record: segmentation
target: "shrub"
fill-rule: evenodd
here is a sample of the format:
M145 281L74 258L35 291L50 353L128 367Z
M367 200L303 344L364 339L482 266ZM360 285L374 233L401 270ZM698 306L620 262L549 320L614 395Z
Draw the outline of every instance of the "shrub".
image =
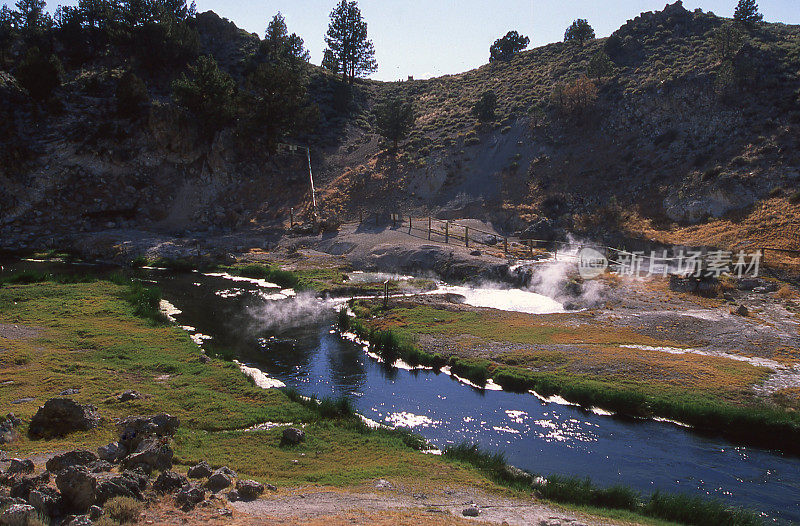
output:
M115 95L118 114L126 116L135 116L139 114L144 106L149 102L149 96L146 84L143 80L132 72L128 70L121 78L117 86Z
M552 94L552 99L561 113L570 116L578 116L583 114L595 104L598 94L597 86L594 82L586 76L582 76L573 82L566 85L562 84L555 87Z
M743 46L744 40L744 35L739 26L735 23L731 22L727 22L722 25L713 32L712 37L712 42L716 53L719 59L724 62L732 60Z
M54 55L41 52L38 47L33 47L28 50L16 71L16 76L20 84L25 87L33 98L40 100L46 100L51 96L54 90L60 86L63 73L63 67L59 59Z
M587 75L592 78L600 78L614 75L615 67L607 53L603 50L600 50L593 55L589 62L587 69Z
M479 100L476 102L472 108L472 113L480 122L489 122L494 120L498 99L496 93L492 90L488 90L483 92Z
M144 506L141 502L129 497L115 497L107 502L104 507L105 513L108 517L122 524L134 523L138 521L141 512Z

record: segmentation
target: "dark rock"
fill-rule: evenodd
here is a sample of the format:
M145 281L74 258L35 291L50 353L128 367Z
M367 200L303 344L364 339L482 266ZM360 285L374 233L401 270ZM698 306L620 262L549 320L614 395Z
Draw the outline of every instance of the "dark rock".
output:
M99 520L103 515L104 511L101 507L94 505L89 508L88 513L90 520L95 521Z
M739 305L738 307L732 307L730 312L732 314L744 317L748 317L749 315L749 311L747 307L743 305Z
M80 393L80 389L78 388L69 388L59 393L59 396L72 396Z
M36 488L42 485L46 485L50 480L50 474L46 471L39 475L34 477L15 477L11 479L9 495L14 498L19 498L27 500L31 491Z
M35 467L33 462L28 459L20 460L22 459L11 459L9 467L7 471L10 474L28 474L33 472Z
M154 470L158 470L162 471L171 469L174 453L171 447L161 439L148 439L139 443L136 449L127 457L123 459L122 466L127 469L132 469L138 467L142 468L144 472L149 474Z
M205 364L209 363L211 361L210 357L205 354L206 353L201 353L199 358L200 362L200 363Z
M247 501L256 499L265 492L264 485L256 481L250 480L239 480L236 484L236 489L241 499Z
M138 400L142 398L141 394L134 390L126 390L117 397L120 402L125 402L133 400Z
M62 502L62 498L60 494L56 489L49 486L41 486L36 489L29 492L28 502L35 507L38 512L49 517L53 517L60 514Z
M470 252L471 257L472 256L482 256L482 252L479 250L474 250Z
M155 437L173 437L179 425L179 421L178 417L163 413L148 417L135 416L117 422L117 426L120 431L120 443L130 451L134 451L141 442L145 439Z
M85 431L97 427L101 419L97 412L96 407L89 405L84 406L70 399L62 398L55 398L47 401L37 412L32 419L29 428L29 436L33 439L60 437L76 431Z
M55 456L46 462L46 469L53 473L57 473L71 466L85 466L99 459L94 453L86 450L75 450Z
M98 455L101 460L107 461L112 463L116 463L126 456L128 452L127 448L118 442L113 442L105 446L98 447Z
M468 507L462 511L462 515L464 516L471 517L475 517L479 516L480 510L476 507Z
M216 492L224 489L230 487L233 482L233 476L226 472L221 468L213 473L208 479L205 486L212 491Z
M0 514L0 524L7 526L26 526L35 519L37 518L37 511L33 506L25 504L13 504Z
M516 234L520 239L527 240L531 239L545 241L553 241L559 236L552 221L548 219L541 219Z
M87 468L93 473L100 473L109 472L113 469L113 465L109 462L104 460L97 460L87 465Z
M297 445L305 439L305 433L303 430L295 428L288 428L283 431L282 436L282 443L293 445Z
M179 474L172 471L163 471L158 477L153 485L153 490L163 494L175 492L188 483L187 478Z
M121 474L110 474L98 476L98 484L96 494L96 503L102 505L109 500L116 497L128 497L143 501L144 496L142 492L146 489L148 481L147 477L134 472L126 471Z
M196 505L205 500L205 491L201 488L192 484L187 484L179 490L175 497L175 503L185 511L189 511Z
M277 492L278 488L275 485L271 484L267 484L266 483L265 488L270 491Z
M56 476L56 485L60 491L63 499L64 505L67 509L78 511L84 511L95 503L97 495L97 480L83 467L72 466L65 469Z
M10 443L17 439L19 433L14 429L21 424L21 420L12 413L8 413L7 418L0 423L0 444Z
M238 491L234 489L229 492L228 491L227 497L228 501L232 502L236 502L237 501L242 500L240 495Z
M69 517L62 522L62 526L92 526L93 523L89 515L75 515Z
M213 472L209 464L205 461L202 461L196 465L192 467L188 470L188 476L191 478L206 478L210 476Z

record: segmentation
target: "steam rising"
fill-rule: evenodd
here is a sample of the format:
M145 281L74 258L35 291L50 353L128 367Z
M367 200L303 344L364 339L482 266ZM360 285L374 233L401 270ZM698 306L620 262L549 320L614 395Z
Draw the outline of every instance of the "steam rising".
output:
M260 305L249 308L249 313L257 325L256 330L272 330L309 324L318 321L330 311L335 302L321 299L310 292L301 292L294 296L284 299L269 300Z

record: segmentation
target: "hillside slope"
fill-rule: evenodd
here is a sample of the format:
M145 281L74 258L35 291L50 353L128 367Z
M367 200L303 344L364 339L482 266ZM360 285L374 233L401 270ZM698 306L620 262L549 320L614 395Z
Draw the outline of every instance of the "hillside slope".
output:
M338 79L311 65L309 92L321 115L315 131L287 141L310 145L323 216L352 219L362 210L488 219L506 230L551 236L571 232L600 237L614 233L661 238L681 226L749 213L762 200L786 204L800 188L800 27L765 23L748 32L745 43L732 60L737 74L730 80L714 49L713 34L726 21L709 13L686 11L679 1L662 11L638 15L611 36L580 46L560 42L524 52L507 62L496 62L459 75L394 83L357 81L348 101L342 102ZM5 160L0 175L0 227L4 246L54 243L77 232L126 227L174 231L282 226L291 208L308 211L309 199L305 159L303 155L257 151L233 129L225 129L208 142L199 137L198 124L170 101L169 78L148 82L152 102L148 114L131 122L113 112L113 93L123 70L98 64L68 71L59 108L41 108L31 101L10 72L0 72L0 91L13 131L2 136ZM208 11L195 18L202 53L210 54L239 81L248 56L258 45L258 39ZM395 156L383 151L370 113L377 100L396 93L413 99L419 116L414 131ZM603 49L613 61L613 71L592 81L598 96L580 111L567 110L554 95L586 74L591 59ZM499 96L495 122L479 124L470 112L483 91L492 89ZM798 224L792 207L784 222L789 230Z

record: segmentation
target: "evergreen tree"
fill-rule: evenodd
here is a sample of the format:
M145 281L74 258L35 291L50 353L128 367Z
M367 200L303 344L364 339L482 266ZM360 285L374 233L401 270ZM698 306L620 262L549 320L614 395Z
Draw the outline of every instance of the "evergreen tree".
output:
M755 0L739 0L738 4L735 10L734 19L749 26L752 26L763 20L763 15L759 12L757 4Z
M46 0L20 0L16 2L16 10L15 15L17 27L25 33L31 33L40 31L47 28L49 16L45 10Z
M302 131L310 127L314 120L317 107L310 105L307 98L306 79L302 70L284 62L268 62L259 64L254 71L245 80L244 91L241 97L241 105L244 109L244 125L247 129L247 136L259 138L265 142L268 149L272 149L276 142L286 135Z
M51 96L54 90L60 86L63 73L63 68L61 63L55 55L42 52L38 47L32 47L28 51L16 70L16 76L20 84L25 87L33 98L40 100L46 100Z
M5 5L0 7L0 68L4 64L8 57L8 53L14 40L15 25L13 12Z
M416 121L416 116L413 104L410 100L404 100L399 97L389 97L382 102L376 107L375 112L376 124L380 135L393 143L393 149L396 150L399 142L407 137L413 128Z
M502 38L496 40L490 48L490 62L494 62L500 60L509 60L517 53L523 50L529 45L530 41L528 37L520 35L517 31L510 31Z
M374 57L374 46L367 33L367 24L363 19L356 1L341 0L331 13L329 29L325 38L330 54L336 62L344 80L352 83L356 77L363 77L377 70L377 63Z
M736 55L742 47L744 43L744 35L738 24L728 21L714 31L712 37L712 41L717 54L721 62L731 61Z
M236 84L229 74L220 70L215 60L209 56L201 56L189 69L189 74L184 74L172 83L173 98L178 105L183 107L194 114L199 118L204 129L209 133L213 133L221 129L231 122L235 114L235 106Z
M339 64L334 53L330 49L326 49L322 60L321 67L335 74L341 73L340 72Z
M272 62L276 62L281 61L296 64L310 61L310 54L304 47L304 40L295 33L289 34L285 20L280 11L269 23L265 36L259 47L258 58Z
M497 94L492 90L488 90L483 93L472 109L472 114L482 122L492 122L495 118L495 112L497 104Z
M577 19L569 26L565 33L565 42L573 42L582 46L588 41L595 38L595 32L586 19Z

